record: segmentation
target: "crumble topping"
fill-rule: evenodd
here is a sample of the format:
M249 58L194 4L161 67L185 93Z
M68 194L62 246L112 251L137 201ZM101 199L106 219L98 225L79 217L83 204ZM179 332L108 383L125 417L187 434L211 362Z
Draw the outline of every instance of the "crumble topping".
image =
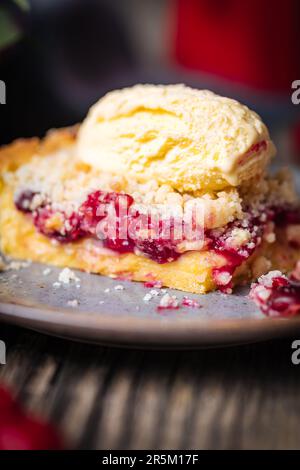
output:
M134 209L142 213L157 206L160 212L167 209L182 208L186 205L190 208L195 204L200 205L204 213L205 225L209 228L219 227L237 218L242 216L242 205L238 190L233 188L226 190L208 193L200 192L196 195L190 194L181 194L166 184L160 185L154 180L143 183L139 183L124 176L117 176L84 167L74 162L73 147L45 156L34 156L30 162L22 166L14 173L4 173L4 179L13 184L16 189L15 194L15 201L22 197L22 210L32 212L42 205L47 205L50 201L53 211L62 211L69 216L72 212L77 211L88 195L99 189L104 192L123 192L131 195L135 204ZM31 197L23 197L27 192L31 192ZM62 221L58 218L55 222L59 225Z
M259 178L240 188L229 188L221 191L186 193L182 194L175 190L168 184L159 185L154 179L141 184L124 176L102 172L77 162L74 156L74 145L45 156L35 155L29 163L22 166L14 173L7 172L2 176L15 187L15 200L22 198L21 204L23 212L33 212L42 206L50 203L53 216L49 222L49 230L57 228L67 234L74 227L60 215L63 211L67 218L77 211L90 194L100 189L104 192L114 192L130 194L134 201L133 210L143 213L156 208L159 213L167 213L176 207L190 209L195 206L203 209L204 219L204 225L207 229L222 227L236 219L243 219L247 207L262 212L265 206L291 204L295 204L297 199L290 173L286 170L281 171L273 178ZM27 197L28 191L31 195Z
M251 240L251 233L249 229L236 227L232 231L230 235L226 240L226 247L231 248L235 248L237 249L241 247L247 243Z
M265 176L255 179L249 180L247 184L240 188L239 192L245 206L250 206L259 210L266 201L269 206L281 206L297 204L298 202L298 197L296 192L295 185L291 172L288 168L282 168L273 176Z
M282 272L278 270L273 270L266 274L259 277L258 279L258 283L263 286L266 287L271 287L273 283L274 278L281 277L287 279L286 276L284 276Z

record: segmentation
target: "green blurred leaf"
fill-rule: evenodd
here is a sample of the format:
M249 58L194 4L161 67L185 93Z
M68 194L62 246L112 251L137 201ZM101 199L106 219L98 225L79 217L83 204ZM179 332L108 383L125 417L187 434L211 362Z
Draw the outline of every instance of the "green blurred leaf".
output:
M13 0L21 9L25 10L29 10L30 7L29 4L28 0Z
M20 30L14 21L12 17L7 11L0 7L0 49L6 47L15 42L20 38L21 34Z

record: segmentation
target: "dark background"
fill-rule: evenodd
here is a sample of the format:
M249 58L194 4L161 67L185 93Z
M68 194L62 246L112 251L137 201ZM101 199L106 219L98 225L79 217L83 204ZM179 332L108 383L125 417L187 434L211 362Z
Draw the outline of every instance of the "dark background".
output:
M0 0L0 40L4 30L1 15L6 15L17 30L17 38L0 48L0 79L5 81L7 89L7 104L0 107L1 128L0 145L19 137L41 136L50 128L70 125L82 120L90 106L109 90L141 82L160 83L182 82L201 88L206 88L241 100L259 112L270 128L282 160L287 161L300 154L299 107L291 104L291 83L300 77L300 2L296 0L277 1L261 0L140 0Z

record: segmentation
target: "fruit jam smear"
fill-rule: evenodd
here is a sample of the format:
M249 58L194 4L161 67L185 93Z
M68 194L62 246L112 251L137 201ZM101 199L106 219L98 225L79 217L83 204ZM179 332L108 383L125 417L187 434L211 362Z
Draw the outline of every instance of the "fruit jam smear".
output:
M173 218L167 221L170 236L165 237L166 220L160 220L156 228L156 237L151 239L152 221L148 214L140 214L132 209L135 201L130 195L113 192L106 192L99 190L90 193L85 200L77 210L65 210L52 203L48 197L32 191L27 190L19 194L15 201L17 209L32 217L33 222L40 233L61 243L67 243L76 241L84 237L96 237L101 239L104 247L120 253L131 253L142 254L160 264L174 261L181 255L180 244L185 241L184 230L180 239L176 238ZM218 288L224 292L230 292L232 285L232 277L236 268L249 258L260 244L268 223L274 221L280 225L295 224L300 223L300 213L298 209L278 208L272 208L259 213L248 211L244 219L238 219L228 224L221 229L207 230L205 234L205 246L211 251L222 256L225 261L223 266L213 269L213 277ZM109 231L108 215L112 208L115 215L115 231L113 235ZM134 225L134 237L129 229L130 224ZM124 222L126 222L126 230L124 235ZM141 235L147 227L147 234Z
M265 275L260 277L257 283L252 284L249 296L258 306L265 315L272 317L288 317L296 315L300 313L300 281L294 278L293 274L289 277L284 276L280 271L272 271Z

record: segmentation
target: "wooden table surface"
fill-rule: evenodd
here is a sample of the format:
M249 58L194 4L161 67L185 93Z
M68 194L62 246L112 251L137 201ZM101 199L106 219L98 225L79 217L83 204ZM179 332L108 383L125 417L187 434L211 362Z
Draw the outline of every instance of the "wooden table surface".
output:
M0 323L0 337L7 344L7 364L0 367L0 379L9 385L28 409L48 418L62 430L70 443L74 448L93 449L236 449L258 448L287 449L300 448L299 426L300 422L300 366L291 365L291 342L296 338L230 348L187 352L170 351L166 352L116 349L82 344L55 338Z

